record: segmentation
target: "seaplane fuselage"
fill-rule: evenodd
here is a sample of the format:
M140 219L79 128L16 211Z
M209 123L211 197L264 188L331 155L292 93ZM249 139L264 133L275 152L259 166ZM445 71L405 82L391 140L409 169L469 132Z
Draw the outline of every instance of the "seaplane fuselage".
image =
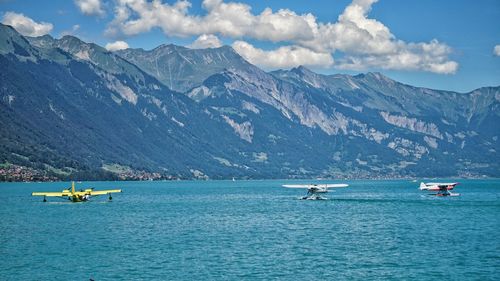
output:
M453 190L458 183L423 183L423 181L420 185L419 189L422 190L436 191L449 190Z

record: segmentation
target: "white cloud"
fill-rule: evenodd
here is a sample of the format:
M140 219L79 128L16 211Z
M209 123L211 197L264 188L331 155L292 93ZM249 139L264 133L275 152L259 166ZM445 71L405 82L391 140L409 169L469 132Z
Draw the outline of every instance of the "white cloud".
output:
M301 65L313 67L321 67L325 68L333 65L334 61L330 53L318 53L306 48L298 46L283 46L271 51L267 51L257 48L250 44L244 41L236 41L231 45L235 50L247 60L252 63L263 67L269 69L286 68L290 68Z
M190 45L188 47L195 49L213 48L217 48L222 46L222 43L217 36L210 34L202 34Z
M313 30L310 25L315 23L315 18L311 14L299 15L285 8L275 12L268 8L258 15L252 14L250 5L233 2L225 3L221 0L204 0L202 4L208 14L202 17L188 14L188 10L191 5L188 1L178 1L173 4L163 3L159 1L149 2L145 0L118 0L115 9L115 19L111 22L106 31L108 35L114 35L123 34L129 36L148 31L155 27L161 28L165 34L173 36L188 36L206 34L220 34L224 36L235 38L248 37L275 42L313 38Z
M340 50L344 52L362 54L381 54L391 52L396 48L394 40L394 35L391 34L389 29L381 23L373 19L368 19L367 14L371 9L371 5L378 0L363 0L365 1L354 0L344 11L338 18L337 23L319 23L313 40L304 41L301 43L312 48L331 51Z
M395 51L386 53L378 53L359 55L347 55L340 60L337 67L341 69L362 70L369 68L391 69L396 70L425 71L443 74L454 74L458 68L458 63L448 60L447 56L452 51L449 47L440 43L436 40L433 40L429 43L411 43L403 45L399 44Z
M105 48L109 51L114 51L121 50L129 48L129 44L123 41L117 41L112 43L107 43L105 46Z
M500 44L495 46L493 51L494 55L499 56L500 56Z
M259 66L282 65L298 66L292 64L303 60L294 56L299 54L311 58L326 58L327 53L330 59L318 64L329 66L333 64L332 54L341 52L338 67L361 70L369 68L395 69L443 73L455 73L459 64L448 58L452 51L449 46L434 39L429 42L406 42L397 38L383 23L368 17L371 7L379 0L354 0L345 9L335 22L318 22L314 15L309 13L300 15L288 9L280 9L274 13L269 7L259 14L253 14L249 5L237 2L225 2L221 0L203 0L202 5L206 12L202 17L188 13L192 3L186 0L179 0L173 4L163 3L158 0L150 2L143 0L116 0L114 20L107 26L106 34L113 36L129 36L149 31L153 28L159 27L167 36L201 36L205 34L219 35L234 39L250 38L261 41L282 42L289 45L272 51L263 51L248 44L235 43L241 53ZM261 60L266 53L269 60ZM277 57L270 57L270 54L281 55ZM286 56L285 50L293 53ZM308 65L317 65L315 60ZM284 56L288 57L285 63Z
M423 71L445 74L455 73L458 68L458 63L449 60L448 57L452 50L445 44L441 43L434 39L427 43L407 43L396 38L385 25L378 21L367 17L373 3L378 0L354 0L338 18L337 23L319 23L314 40L302 41L301 44L317 51L341 51L346 54L339 62L337 67L342 69L363 70L371 68Z
M53 25L49 23L43 22L38 23L31 19L32 18L27 17L20 13L10 12L6 12L3 17L2 22L3 24L12 26L16 30L23 35L27 36L31 36L35 37L44 35L49 33L53 29Z
M101 4L101 0L75 0L74 2L83 14L88 15L104 16L105 13L103 9Z

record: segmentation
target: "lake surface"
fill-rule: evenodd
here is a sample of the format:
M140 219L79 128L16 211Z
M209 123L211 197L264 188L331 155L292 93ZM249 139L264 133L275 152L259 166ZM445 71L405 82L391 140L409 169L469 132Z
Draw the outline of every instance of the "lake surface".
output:
M500 280L500 180L462 180L456 190L463 196L450 198L437 198L417 189L419 184L407 181L344 181L351 186L326 194L329 200L321 201L296 200L306 191L279 187L286 183L301 183L305 181L259 181L102 182L87 182L77 184L77 188L93 187L97 189L122 188L124 193L114 195L113 202L107 202L107 196L94 197L91 202L74 203L51 197L45 204L41 197L30 197L32 191L61 191L70 183L0 183L0 280L146 280L375 280Z

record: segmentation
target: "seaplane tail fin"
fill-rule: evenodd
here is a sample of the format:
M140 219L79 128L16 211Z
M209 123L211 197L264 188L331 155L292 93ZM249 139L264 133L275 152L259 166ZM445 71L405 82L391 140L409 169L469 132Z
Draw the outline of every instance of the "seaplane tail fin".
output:
M422 190L426 188L427 187L424 182L421 182L420 185L419 189Z

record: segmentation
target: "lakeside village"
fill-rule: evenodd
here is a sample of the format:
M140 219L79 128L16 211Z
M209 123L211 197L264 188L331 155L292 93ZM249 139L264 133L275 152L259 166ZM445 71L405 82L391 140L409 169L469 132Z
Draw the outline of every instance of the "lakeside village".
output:
M47 171L32 168L13 164L5 164L0 167L0 182L51 182L65 180L65 178L56 175ZM140 181L163 180L176 180L172 177L163 175L159 173L154 173L142 171L128 170L113 174L111 178L107 173L108 177L97 178L96 180L102 179L111 180L121 180ZM84 179L89 177L82 176Z
M111 172L106 172L103 174L92 171L83 172L76 176L62 176L49 171L36 169L29 167L12 164L0 164L0 182L51 182L71 180L102 181L112 180L125 181L147 181L170 180L209 180L210 178L205 175L195 175L191 178L180 178L175 176L162 174L157 172L148 172L140 170L135 170L129 169ZM378 180L407 179L412 180L417 178L411 176L396 174L398 173L383 174L376 176L370 175L360 171L347 174L316 179L341 179L346 180L365 179ZM458 178L471 179L485 178L486 176L466 172L462 172L457 176L453 176ZM290 179L302 179L308 175L290 176ZM237 178L240 180L249 180L253 178Z

